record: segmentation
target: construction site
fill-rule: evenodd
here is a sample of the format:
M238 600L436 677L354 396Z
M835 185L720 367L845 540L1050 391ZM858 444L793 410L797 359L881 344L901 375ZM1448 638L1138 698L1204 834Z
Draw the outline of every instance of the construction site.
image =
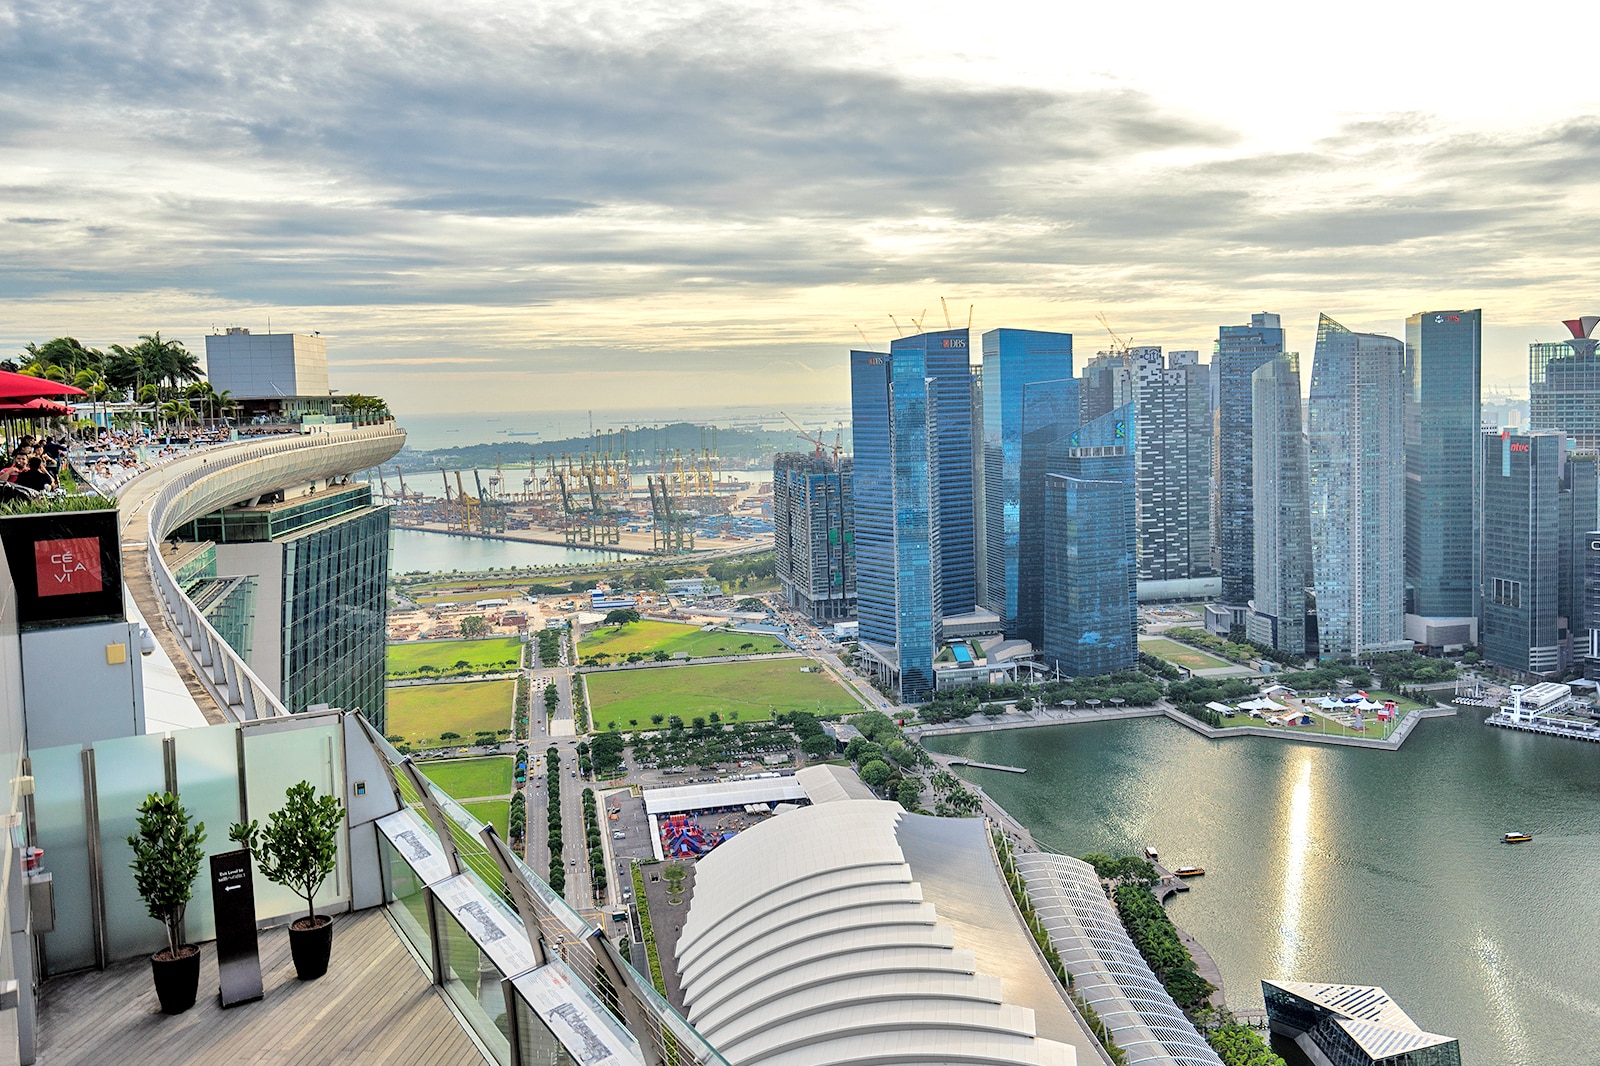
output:
M465 470L444 470L426 476L378 469L372 477L383 499L394 507L392 525L400 528L659 555L765 546L771 544L771 477L724 472L715 451L715 429L708 429L705 448L652 452L629 448L627 431L596 434L589 450L529 459L525 465Z

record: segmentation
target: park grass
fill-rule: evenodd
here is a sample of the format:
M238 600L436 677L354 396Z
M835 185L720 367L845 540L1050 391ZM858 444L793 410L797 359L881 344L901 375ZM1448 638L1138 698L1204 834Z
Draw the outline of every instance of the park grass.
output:
M602 652L617 660L634 652L649 655L661 650L669 654L684 653L692 657L731 655L764 654L789 650L779 640L766 634L733 632L724 630L704 631L699 626L649 620L622 625L598 627L586 634L577 647L580 660Z
M513 771L513 759L508 755L476 758L417 762L420 771L448 795L458 800L508 795L512 791Z
M1138 640L1138 650L1191 670L1206 670L1227 668L1239 665L1171 640L1158 637Z
M386 670L388 678L417 677L423 666L431 666L438 672L454 669L459 661L467 662L470 669L483 672L515 669L521 660L522 648L519 637L493 637L484 639L406 642L387 645Z
M827 674L814 667L814 672L801 673L800 666L811 665L809 659L785 659L595 672L583 675L588 685L591 715L596 730L604 730L612 722L620 729L630 728L630 719L648 728L653 715L678 716L687 722L715 711L727 722L736 711L740 722L768 721L774 711L804 710L826 714L857 712L861 706Z
M463 803L462 806L474 817L493 826L502 840L509 840L509 816L510 802L507 798Z
M510 728L515 680L431 684L394 687L387 690L387 734L415 749L441 746L440 733L455 732L462 738L457 743L472 743L475 733L482 731L496 732Z

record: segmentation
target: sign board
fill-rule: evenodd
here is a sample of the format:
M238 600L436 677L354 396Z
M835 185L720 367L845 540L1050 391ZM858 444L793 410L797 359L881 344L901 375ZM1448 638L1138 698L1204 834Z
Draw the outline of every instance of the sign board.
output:
M48 514L11 516L0 520L0 537L17 594L18 624L29 628L124 620L121 580L121 559L115 509Z
M532 969L538 962L522 924L500 900L489 895L466 873L431 886L438 900L464 929L469 932L479 947L505 976L512 977Z
M430 824L412 808L404 808L377 821L377 826L404 860L410 865L424 885L432 885L448 879L453 876L448 859L444 853Z
M575 1061L586 1066L642 1066L644 1059L638 1042L601 1003L589 988L582 984L564 962L557 961L516 978L511 982L533 1013L563 1045Z
M215 918L220 1000L224 1008L263 998L263 985L259 957L250 855L248 851L242 849L210 856L213 909Z

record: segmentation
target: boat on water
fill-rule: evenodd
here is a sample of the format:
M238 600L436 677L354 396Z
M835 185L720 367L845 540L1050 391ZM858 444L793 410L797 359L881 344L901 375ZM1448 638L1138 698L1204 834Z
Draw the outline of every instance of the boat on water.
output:
M1156 848L1148 846L1144 848L1144 855L1146 859L1152 862L1157 861L1159 856Z
M1516 843L1527 842L1533 839L1531 834L1520 831L1506 832L1503 837L1503 843Z
M1204 875L1206 871L1202 866L1179 866L1174 872L1178 878L1190 878Z

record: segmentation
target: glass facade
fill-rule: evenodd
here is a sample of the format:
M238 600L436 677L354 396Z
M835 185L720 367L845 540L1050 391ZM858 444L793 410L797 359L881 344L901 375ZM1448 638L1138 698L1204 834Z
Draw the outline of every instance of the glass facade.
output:
M968 613L977 605L978 583L976 559L974 475L973 471L972 376L968 331L963 329L919 334L891 342L891 356L914 352L928 383L926 388L937 417L929 418L929 433L936 472L933 487L939 499L938 536L940 548L939 573L942 590L942 614Z
M1274 1031L1308 1038L1331 1066L1461 1066L1459 1041L1424 1033L1415 1027L1363 1024L1361 1030L1368 1041L1376 1045L1370 1051L1341 1024L1341 1019L1359 1022L1374 1016L1371 1011L1360 1012L1358 1016L1346 1015L1312 999L1297 995L1270 982L1263 982L1265 1006ZM1370 989L1372 1000L1388 1000L1382 989ZM1413 1046L1420 1043L1429 1043L1426 1047ZM1365 990L1351 989L1358 994Z
M1219 505L1216 538L1219 548L1222 582L1221 603L1243 608L1253 596L1254 564L1253 471L1253 396L1251 379L1255 371L1284 351L1285 334L1277 314L1254 314L1249 325L1220 327L1212 367L1217 380L1217 452Z
M1377 651L1410 650L1404 635L1404 551L1405 473L1403 442L1405 349L1399 340L1375 334L1354 333L1323 314L1319 322L1309 401L1309 447L1310 518L1320 654L1323 658L1346 658Z
M1075 430L1053 450L1045 483L1045 529L1042 659L1067 676L1106 674L1133 667L1137 657L1135 454L1136 431L1133 405L1126 405Z
M1523 672L1546 674L1558 669L1560 662L1560 488L1565 438L1558 432L1519 434L1503 431L1482 434L1484 453L1481 616L1480 637L1488 662Z
M1459 618L1477 615L1479 515L1477 494L1481 485L1481 310L1458 310L1412 314L1406 324L1405 461L1406 474L1405 575L1408 588L1408 613L1437 618Z
M1302 398L1297 356L1286 352L1257 370L1253 376L1253 509L1256 521L1254 595L1246 625L1250 639L1298 655L1306 654L1306 590L1312 584L1309 516L1307 448L1302 427Z
M999 328L983 335L982 483L984 491L984 604L998 616L1007 637L1021 636L1037 643L1039 635L1024 633L1023 615L1030 614L1037 623L1042 519L1042 468L1031 478L1024 472L1027 441L1049 445L1076 426L1077 383L1073 378L1071 334ZM1034 588L1025 596L1021 587L1032 577ZM1035 605L1031 611L1022 606L1022 600L1031 598Z
M1590 532L1600 524L1600 458L1592 454L1569 454L1565 458L1559 502L1560 541L1558 608L1560 618L1561 670L1582 666L1591 618L1588 611L1585 583L1584 563Z
M1213 440L1208 398L1210 367L1199 364L1197 351L1175 351L1164 357L1160 347L1130 348L1136 383L1139 440L1136 445L1138 473L1139 579L1153 581L1182 580L1211 574L1210 488Z
M1597 341L1588 336L1594 325L1593 319L1581 319L1566 323L1573 338L1563 342L1530 344L1530 394L1529 427L1534 430L1563 430L1573 442L1576 450L1584 452L1600 451L1600 355L1596 355Z
M774 458L774 536L776 573L790 604L823 621L853 617L856 597L855 545L852 496L852 459L843 457L836 462L824 455L784 453Z

